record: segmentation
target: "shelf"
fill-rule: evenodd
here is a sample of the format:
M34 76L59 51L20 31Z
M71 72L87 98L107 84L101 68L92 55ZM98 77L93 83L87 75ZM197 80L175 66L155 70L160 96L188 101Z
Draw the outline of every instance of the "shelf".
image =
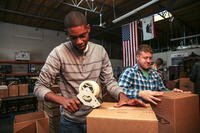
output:
M9 73L5 74L0 74L0 76L38 76L40 74L28 73Z
M5 60L1 60L0 63L9 64L44 64L44 62L42 61L17 61Z
M23 96L17 96L4 98L0 99L1 102L7 100L15 100L29 98L35 98L36 97L32 92L31 94Z
M36 111L37 109L37 97L32 94L25 96L21 96L11 97L0 99L0 118L4 116L6 116L12 114L17 114L22 112L31 111Z

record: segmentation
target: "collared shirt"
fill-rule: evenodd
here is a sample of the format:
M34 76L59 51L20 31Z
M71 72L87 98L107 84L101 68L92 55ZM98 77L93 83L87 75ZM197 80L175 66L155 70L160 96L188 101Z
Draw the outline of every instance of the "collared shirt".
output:
M120 92L123 92L118 85L116 80L114 79L111 64L107 53L104 48L100 45L95 44L91 42L88 42L88 46L87 50L83 53L78 52L76 48L73 47L70 42L66 42L54 48L49 55L43 67L39 76L39 80L36 83L34 90L35 95L40 99L44 99L44 96L49 92L51 92L50 88L58 74L60 77L60 87L61 93L64 97L69 98L75 97L79 92L79 86L83 81L88 80L92 80L96 82L101 86L105 86L109 93L117 99ZM80 110L72 114L66 110L61 106L61 114L65 115L69 119L73 121L80 122L85 122L85 117L92 109L89 107L83 105ZM102 93L102 91L99 92Z
M139 91L144 90L161 91L166 91L169 89L166 89L161 78L158 73L154 70L153 69L149 69L148 74L148 78L146 78L143 74L141 69L139 69L139 67L136 63L136 65L130 68L127 68L121 75L119 79L119 83L118 83L121 88L122 88L124 93L130 98L140 98L138 95Z

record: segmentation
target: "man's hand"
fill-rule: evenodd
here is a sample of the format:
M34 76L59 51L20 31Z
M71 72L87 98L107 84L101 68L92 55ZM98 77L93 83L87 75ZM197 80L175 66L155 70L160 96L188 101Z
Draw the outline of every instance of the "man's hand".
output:
M62 106L68 111L71 113L73 113L79 110L79 109L81 105L80 101L75 97L76 98L72 98L68 99L63 97L63 101L62 99L63 103L62 101Z
M181 92L182 93L184 91L177 88L175 88L171 91L176 92Z
M184 91L177 88L175 88L171 91L175 92L186 93L193 93L190 91Z
M147 107L147 105L143 102L141 100L134 98L136 99L129 99L124 93L120 93L119 96L119 102L114 106L116 107L120 107L124 105L136 106Z
M143 98L143 99L156 105L158 104L156 103L161 101L161 99L156 97L164 95L163 94L163 92L154 91L148 90L143 90L145 91L140 91L139 94L139 96Z
M79 109L81 105L80 101L76 98L77 97L71 98L69 99L59 95L54 94L56 93L50 92L45 95L45 100L53 102L61 105L67 110L72 113L73 113L79 110Z

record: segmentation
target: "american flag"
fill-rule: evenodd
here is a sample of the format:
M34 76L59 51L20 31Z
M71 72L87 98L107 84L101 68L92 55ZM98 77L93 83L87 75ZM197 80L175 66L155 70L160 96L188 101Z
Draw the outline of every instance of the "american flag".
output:
M123 67L127 67L132 66L136 63L136 51L138 48L138 38L137 25L137 21L133 22L132 22L122 26L122 37L123 53Z

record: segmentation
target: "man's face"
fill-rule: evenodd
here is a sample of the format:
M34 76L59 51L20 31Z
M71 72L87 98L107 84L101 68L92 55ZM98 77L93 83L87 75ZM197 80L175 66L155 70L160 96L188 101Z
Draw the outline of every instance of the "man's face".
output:
M148 52L143 52L143 51L139 53L136 58L137 58L137 63L141 69L146 70L147 70L151 67L152 61L152 53Z
M78 50L83 51L86 49L87 43L89 39L90 26L88 25L80 25L82 26L78 26L72 27L67 30L68 34L69 37L71 42L72 42L73 46L75 46Z

